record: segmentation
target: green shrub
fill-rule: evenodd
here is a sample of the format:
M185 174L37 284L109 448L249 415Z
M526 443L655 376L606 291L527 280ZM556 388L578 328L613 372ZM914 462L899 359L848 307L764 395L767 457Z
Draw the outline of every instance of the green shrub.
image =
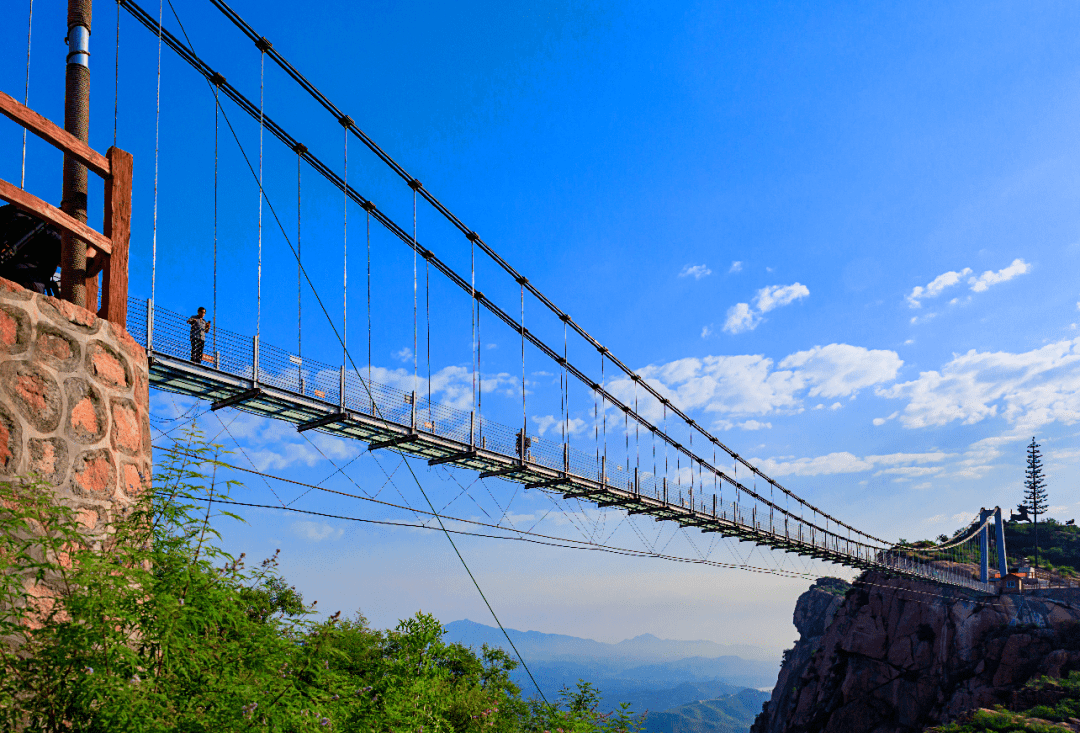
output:
M523 698L508 676L517 664L501 650L484 647L480 653L443 641L443 628L434 617L420 613L391 630L371 630L363 616L316 621L301 595L277 574L277 555L247 570L243 555L234 558L222 550L212 521L226 514L212 499L227 499L235 484L216 480L217 447L203 444L195 433L173 449L155 475L154 486L119 523L103 552L88 546L71 509L55 501L49 486L32 478L0 484L0 730L109 732L348 731L445 733L562 731L575 733L639 731L628 710L606 715L597 711L598 694L588 683L565 693L557 705ZM31 591L42 583L58 590L54 599L39 600Z

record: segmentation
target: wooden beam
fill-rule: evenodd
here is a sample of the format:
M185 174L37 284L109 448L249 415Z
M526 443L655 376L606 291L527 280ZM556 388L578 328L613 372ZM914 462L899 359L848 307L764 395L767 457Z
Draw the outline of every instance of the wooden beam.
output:
M38 217L82 239L103 253L112 254L111 240L48 203L5 181L0 178L0 199L9 202L21 210Z
M70 153L82 163L99 175L106 178L110 176L110 167L109 160L69 133L42 116L26 107L5 93L0 92L0 112L24 128L29 130L47 142L61 150Z
M128 296L128 261L130 234L133 158L131 154L111 146L107 153L112 175L105 179L105 198L104 233L111 241L112 251L102 275L101 315L107 320L126 329L126 316Z

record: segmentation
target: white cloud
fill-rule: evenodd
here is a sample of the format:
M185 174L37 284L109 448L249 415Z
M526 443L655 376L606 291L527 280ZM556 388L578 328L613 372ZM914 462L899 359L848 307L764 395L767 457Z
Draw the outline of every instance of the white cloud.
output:
M782 286L778 285L770 286L758 290L753 300L754 304L753 309L749 303L738 303L728 309L723 331L733 334L755 329L761 321L764 314L777 308L788 305L796 300L810 296L810 290L805 286L797 282L790 285Z
M800 409L803 397L835 399L852 396L862 389L893 381L903 363L895 352L840 344L830 344L794 353L781 360L777 368L772 360L761 355L712 356L682 359L641 369L637 373L684 410L700 409L712 413L753 416ZM622 399L632 399L635 387L630 379L620 379L608 384L614 394ZM640 410L652 419L658 419L661 413L660 405L652 400L640 402Z
M908 400L900 418L904 427L915 428L944 425L957 420L968 425L999 415L1021 432L1027 432L1052 422L1071 425L1080 418L1080 338L1053 343L1031 351L1019 353L971 351L955 356L938 371L921 372L918 379L876 390L880 397Z
M1017 258L1007 267L997 272L987 271L977 277L970 278L969 284L973 292L983 292L993 285L1011 280L1017 276L1029 272L1031 268L1024 260Z
M713 334L712 326L710 325L708 326L704 326L701 332L701 338L707 338Z
M398 361L406 362L410 360L413 355L412 350L408 347L404 347L397 352L393 352L391 356Z
M925 298L936 298L942 291L959 283L962 278L971 274L971 268L965 268L960 271L949 271L938 276L926 286L916 286L906 298L911 308L921 308L921 300Z
M871 455L860 458L848 452L837 452L822 456L801 458L787 457L760 459L756 458L751 461L765 473L774 477L793 475L798 476L811 476L856 473L872 470L881 467L890 467L878 472L903 474L901 468L912 469L918 475L918 468L909 465L940 462L954 455L935 451L924 453L901 453L882 455ZM939 469L924 472L932 473Z
M944 467L940 466L900 466L883 469L874 475L897 475L907 477L919 477L932 475L941 472Z
M748 303L739 303L730 307L727 312L723 331L733 334L737 334L747 330L753 330L761 320L760 315L752 311Z
M728 273L735 273L740 272L743 268L743 263L740 261L733 261L729 269Z
M763 429L772 429L772 424L768 422L762 422L755 420L748 420L737 425L744 430L751 431Z
M819 346L792 354L782 360L779 365L781 369L793 369L811 386L808 395L814 397L832 398L851 395L863 388L894 380L903 362L895 352L887 350L870 350L863 347L835 343L823 347Z
M697 280L699 280L713 273L706 265L702 264L703 265L688 265L684 266L683 270L679 273L679 277L692 277Z
M843 407L842 403L838 402L836 402L829 406L830 411L834 411L840 409Z
M776 308L790 304L796 300L809 296L811 291L805 286L797 282L791 285L783 286L768 286L759 290L755 298L755 304L761 313L766 313Z
M972 268L965 268L959 271L949 271L938 276L925 286L916 286L906 298L910 308L920 308L924 299L935 298L945 290L959 284L964 278L968 278L967 282L971 291L978 293L986 291L990 286L1010 280L1019 275L1029 272L1031 268L1024 260L1017 258L1007 267L997 272L987 271L978 276L972 276ZM959 303L959 298L953 298L949 304L954 305ZM913 318L911 322L916 323L917 319Z
M550 428L557 440L561 437L564 424L562 417L557 417L552 415L532 416L533 425L537 435L543 437ZM566 425L569 435L577 435L583 432L586 426L586 422L579 418L570 418Z
M300 536L315 542L319 542L328 539L337 539L343 536L344 532L344 528L335 528L324 522L315 522L303 520L292 523L292 528L295 533Z

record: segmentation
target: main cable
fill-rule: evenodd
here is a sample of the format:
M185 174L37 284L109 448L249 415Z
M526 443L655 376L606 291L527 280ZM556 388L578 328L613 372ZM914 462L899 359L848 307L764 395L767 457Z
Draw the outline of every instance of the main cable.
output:
M343 182L341 178L308 151L304 153L305 160L330 182L347 192L349 196L362 205L385 227L407 245L413 248L415 255L420 254L453 282L463 289L472 291L468 282L431 252L416 242L415 238L394 222L372 203ZM226 81L222 86L227 95L252 117L260 120L275 136L294 149L300 144ZM162 33L166 43L192 66L209 79L216 73L196 56L192 50L166 31ZM614 406L625 411L630 409L601 385L594 382L579 368L568 363L566 369L604 400L605 406L609 402ZM479 292L475 290L478 312L480 303L514 331L522 332L522 327L514 318ZM692 460L704 461L689 451L665 432L661 432L638 413L631 413L632 417L643 426L652 430L665 441L665 451L668 444ZM737 494L742 491L767 506L772 505L769 500L737 482L737 478L728 475L714 465L704 463L705 467L718 474L719 478L733 484ZM558 361L558 353L530 332L524 331L525 338L551 359ZM132 0L119 0L140 22L152 28L144 11ZM780 490L800 503L800 507L808 507L825 517L830 516L820 511L780 485L772 482ZM862 536L887 545L892 544L837 521L839 525L846 527ZM333 324L305 269L304 273L328 321ZM666 410L669 406L676 415L684 415L668 400L659 397ZM733 458L736 466L741 463L754 468L738 456L728 451ZM602 354L606 354L609 361L617 362L604 347L600 347ZM643 379L643 387L656 396L656 392ZM416 190L424 192L420 182L413 179ZM278 224L286 241L290 241L278 218ZM482 383L478 391L478 407L482 399ZM566 316L566 323L577 330L571 318ZM813 529L822 529L799 518L802 522ZM470 237L480 244L479 238L470 231ZM267 198L267 203L277 220L276 213ZM414 375L416 372L416 357L414 348ZM237 133L230 127L235 139ZM722 449L727 450L722 444L717 443ZM478 380L482 380L482 374L478 374ZM268 47L268 53L272 51L272 47ZM479 321L477 327L479 337Z
M697 431L756 475L819 514L843 527L879 543L890 544L886 541L866 533L838 520L810 504L766 475L712 435L672 403L672 411L692 429ZM414 189L414 212L415 208L415 193L419 193L454 226L477 245L514 280L520 280L524 277L492 248L481 239L426 189L417 185ZM565 317L568 324L583 338L599 351L607 353L610 361L632 380L635 373L557 306L534 286L526 281L526 288L560 319ZM343 112L335 105L277 51L269 48L270 58L321 105L338 119L344 116ZM420 183L360 129L354 125L349 128L374 154L411 186ZM232 23L254 42L261 38L250 25L223 0L210 0ZM645 382L644 387L654 398L663 403L669 402L651 385Z

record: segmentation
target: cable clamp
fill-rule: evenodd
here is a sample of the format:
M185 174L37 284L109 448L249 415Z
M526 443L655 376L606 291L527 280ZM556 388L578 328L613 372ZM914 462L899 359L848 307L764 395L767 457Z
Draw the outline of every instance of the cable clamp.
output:
M484 300L484 296L481 291L477 290L475 291L474 292L474 298L478 301Z
M372 201L368 200L362 204L362 208L363 208L369 213L373 213L376 209L375 205Z
M348 128L352 127L354 123L351 117L347 115L343 115L338 121L343 127Z
M226 77L219 73L215 71L210 78L211 83L218 87L220 87L226 83Z
M272 47L272 43L268 41L265 37L261 37L254 42L256 46L260 51L265 52L269 51Z
M303 144L298 142L293 148L294 152L295 152L299 155L304 155L308 153L308 148Z
M528 279L523 276L520 276L516 278L516 282L520 285L524 286L525 285L529 283Z
M479 236L473 231L468 231L466 236L471 242L475 242L479 240Z
M571 319L569 315L564 313L559 316L560 320L564 322L564 323L568 323Z
M407 183L412 190L416 191L422 188L422 183L418 180L414 178Z

